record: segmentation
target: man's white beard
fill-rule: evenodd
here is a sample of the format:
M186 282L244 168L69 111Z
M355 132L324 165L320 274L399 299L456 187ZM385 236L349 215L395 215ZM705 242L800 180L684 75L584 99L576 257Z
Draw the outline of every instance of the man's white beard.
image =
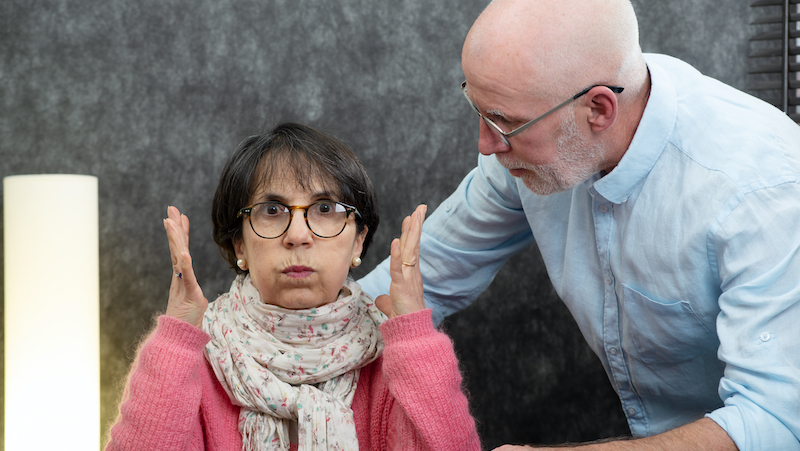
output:
M528 171L520 177L527 188L536 194L544 196L571 189L583 182L601 169L601 165L606 155L606 146L600 143L591 143L585 136L581 135L573 114L567 114L567 119L560 124L560 135L557 141L557 151L556 160L550 164L534 165L521 161L509 153L499 153L495 154L500 164L509 169L524 169Z

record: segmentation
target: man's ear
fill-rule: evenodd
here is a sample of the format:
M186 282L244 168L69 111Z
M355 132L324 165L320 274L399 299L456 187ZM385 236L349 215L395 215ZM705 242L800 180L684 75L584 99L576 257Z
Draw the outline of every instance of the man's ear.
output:
M588 120L592 131L598 133L604 131L612 126L615 122L618 111L618 103L617 96L608 88L604 86L598 86L591 89L586 95L585 105L589 108L590 112Z

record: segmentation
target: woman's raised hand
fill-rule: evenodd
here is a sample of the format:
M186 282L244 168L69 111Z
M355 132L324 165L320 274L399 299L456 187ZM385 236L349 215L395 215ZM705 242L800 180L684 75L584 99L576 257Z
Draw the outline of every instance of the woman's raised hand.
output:
M422 279L418 263L421 232L423 223L427 209L427 205L419 205L412 215L405 218L402 225L401 238L392 240L391 249L390 271L391 275L390 295L379 296L376 300L376 304L389 318L418 311L425 308Z
M168 210L168 217L164 221L164 225L168 238L173 270L174 274L172 279L166 315L181 319L201 329L202 319L208 304L196 279L192 266L191 258L188 247L189 233L189 221L187 217L181 214L177 208L170 206Z

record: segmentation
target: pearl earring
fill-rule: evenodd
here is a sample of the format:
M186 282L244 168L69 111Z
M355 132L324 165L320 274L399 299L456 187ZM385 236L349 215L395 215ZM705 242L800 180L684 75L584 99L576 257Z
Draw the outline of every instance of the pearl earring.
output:
M359 256L352 259L352 265L354 268L359 266L362 262L362 261Z
M246 267L246 261L242 259L238 259L236 263L239 268L244 271L244 270L248 269Z

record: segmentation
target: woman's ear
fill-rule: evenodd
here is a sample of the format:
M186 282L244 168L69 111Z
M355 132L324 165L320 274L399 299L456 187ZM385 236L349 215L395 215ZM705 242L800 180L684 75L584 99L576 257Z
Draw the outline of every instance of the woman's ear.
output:
M231 239L233 246L237 259L242 259L246 260L247 257L243 241L242 236Z
M356 236L356 240L354 244L353 253L352 258L360 257L363 250L363 244L367 235L368 231L368 227L364 225L364 230Z
M244 240L240 237L232 240L233 245L237 260L236 265L240 270L244 271L248 271L247 254L243 241Z

